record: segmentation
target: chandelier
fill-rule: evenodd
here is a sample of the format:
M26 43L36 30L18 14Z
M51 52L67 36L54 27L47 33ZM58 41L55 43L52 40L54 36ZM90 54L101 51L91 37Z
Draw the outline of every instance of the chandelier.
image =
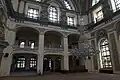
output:
M88 57L88 58L97 54L99 54L99 50L97 50L90 45L89 42L90 39L88 37L87 38L85 34L85 30L82 25L82 29L80 26L80 37L78 42L79 46L79 48L76 47L73 49L71 51L72 56L74 56L78 58L80 57L84 57L84 58Z

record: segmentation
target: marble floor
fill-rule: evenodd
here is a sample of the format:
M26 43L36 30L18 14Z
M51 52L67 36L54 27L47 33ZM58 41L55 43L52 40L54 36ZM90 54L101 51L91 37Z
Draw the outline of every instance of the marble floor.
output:
M54 73L50 73L52 74L47 74L43 76L27 76L19 77L21 76L17 77L12 77L14 76L8 77L4 77L0 78L0 80L120 80L120 74L110 74L96 73L78 73L66 74Z

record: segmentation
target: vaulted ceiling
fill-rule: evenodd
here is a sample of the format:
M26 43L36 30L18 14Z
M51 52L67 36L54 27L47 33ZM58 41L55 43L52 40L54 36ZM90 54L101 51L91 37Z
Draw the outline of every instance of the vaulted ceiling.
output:
M71 0L71 1L73 4L77 12L82 13L80 14L85 14L86 12L86 10L87 12L90 6L90 4L92 0ZM49 0L45 0L43 1L47 1ZM59 1L61 0L57 0ZM70 0L68 0L68 1L69 1Z
M87 13L85 12L88 11L91 6L92 0L72 0L73 3L77 10L78 11L82 14L83 14Z
M81 12L81 14L85 14L89 9L91 6L92 0L72 0L73 4L77 7L77 11Z

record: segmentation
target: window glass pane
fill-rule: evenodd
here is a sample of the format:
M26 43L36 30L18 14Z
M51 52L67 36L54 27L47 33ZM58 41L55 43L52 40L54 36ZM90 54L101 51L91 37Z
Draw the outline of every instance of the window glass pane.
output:
M29 18L38 19L38 18L39 12L38 14L39 10L38 9L30 8L28 8L28 16Z
M96 22L97 22L103 19L103 14L102 10L101 10L97 12L96 15Z
M113 11L114 12L118 10L120 10L120 0L110 0L111 2L112 7Z
M74 17L72 17L68 16L67 19L67 24L71 26L74 26Z
M21 42L20 44L20 48L24 48L25 46L25 42Z
M17 68L25 68L25 58L24 57L22 58L18 58L17 63Z
M58 12L56 8L52 6L49 8L49 20L52 22L57 22L58 20Z
M30 61L30 68L35 68L37 64L36 58L31 58Z
M100 58L101 62L100 60L101 64L100 62L101 65L101 68L108 68L112 67L111 60L110 53L108 45L109 45L108 42L107 38L106 40L103 40L100 44L100 51L101 49L100 53L101 52L100 56L101 60Z

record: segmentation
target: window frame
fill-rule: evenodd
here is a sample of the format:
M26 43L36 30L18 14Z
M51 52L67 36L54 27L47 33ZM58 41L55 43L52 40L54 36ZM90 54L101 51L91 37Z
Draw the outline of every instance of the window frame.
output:
M35 20L39 19L39 9L31 7L28 7L27 13L27 17L33 19L37 19ZM33 13L30 13L29 10L30 9L34 10L33 11ZM37 12L35 15L34 11L38 11ZM33 16L37 15L36 16L36 17Z
M67 24L70 26L74 26L75 24L75 19L74 21L75 17L71 16L67 16ZM70 21L70 17L72 20L73 21ZM72 24L71 25L71 23L72 23Z
M113 12L115 12L119 10L120 10L120 1L118 0L110 0L110 4L112 8Z
M103 18L104 20L104 14L102 8L103 10L103 6L102 5L98 6L95 10L94 9L92 13L93 15L92 14L94 21L94 23L96 23L102 20ZM97 13L100 11L102 11L103 17L101 20L97 21L96 17L97 19Z
M104 39L100 40L99 46L100 54L99 53L100 59L100 67L104 69L108 68L112 68L111 54L110 53L109 43L107 39Z
M96 13L96 22L97 22L101 21L104 17L102 16L104 15L102 9L97 12ZM100 13L103 13L101 15L97 15Z
M37 59L35 57L31 57L30 60L29 68L30 66L30 68L34 68L37 67Z
M17 60L16 68L19 69L25 69L26 65L26 58L24 57L18 57ZM19 68L18 66L19 64Z
M48 18L50 22L57 23L59 22L59 12L56 6L53 6L52 5L48 7ZM56 12L55 11L53 11L53 7L56 10ZM54 17L52 17L56 15L56 18ZM51 11L50 11L50 8L51 8ZM50 12L51 12L51 13Z

